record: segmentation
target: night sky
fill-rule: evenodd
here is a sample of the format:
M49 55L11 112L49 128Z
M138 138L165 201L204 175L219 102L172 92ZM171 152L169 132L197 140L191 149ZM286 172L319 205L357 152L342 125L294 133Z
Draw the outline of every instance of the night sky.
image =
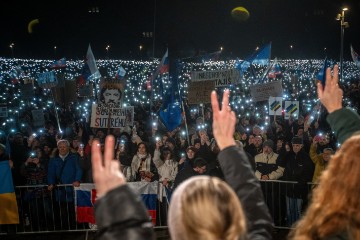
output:
M272 41L272 58L296 58L300 59L329 57L338 60L340 49L340 22L334 19L345 5L351 9L345 13L345 19L351 26L345 30L344 60L350 60L349 43L360 53L360 0L347 1L331 0L158 0L119 0L115 1L97 0L29 1L11 0L1 2L0 17L3 25L0 37L0 57L11 57L12 53L9 46L12 42L15 44L13 53L15 57L24 58L51 59L65 57L69 59L83 59L90 42L96 59L147 59L153 56L153 39L142 34L146 32L153 32L154 24L154 8L156 1L155 57L160 58L168 45L170 57L189 57L198 54L218 51L221 45L224 49L223 58L244 58L252 53L256 47ZM244 22L235 21L229 13L236 6L244 6L250 13L250 18ZM27 30L27 24L34 19L39 19L40 23L35 26L31 35ZM89 9L95 9L99 9L99 13L89 13ZM110 44L109 51L104 50ZM53 46L57 46L56 52ZM143 49L139 50L141 44Z

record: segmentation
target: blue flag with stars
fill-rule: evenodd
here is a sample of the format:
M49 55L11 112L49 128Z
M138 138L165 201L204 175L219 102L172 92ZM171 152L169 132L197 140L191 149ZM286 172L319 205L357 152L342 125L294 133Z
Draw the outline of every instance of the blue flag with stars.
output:
M181 99L179 95L178 80L180 65L179 61L176 61L175 66L174 66L176 70L171 72L172 73L170 77L171 81L171 85L169 90L164 93L165 92L162 92L163 98L163 103L160 112L160 117L162 121L166 127L168 131L172 131L180 125L182 120L181 101Z

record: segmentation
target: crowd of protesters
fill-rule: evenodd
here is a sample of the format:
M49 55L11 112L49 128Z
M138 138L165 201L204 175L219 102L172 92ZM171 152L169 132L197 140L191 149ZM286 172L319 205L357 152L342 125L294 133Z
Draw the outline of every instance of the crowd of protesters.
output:
M238 147L234 139L236 117L229 104L229 90L223 93L221 111L215 91L211 95L213 114L213 131L220 150L218 159L228 185L220 187L217 178L195 177L186 181L175 190L174 198L170 204L169 221L170 235L174 239L272 239L271 234L272 222L270 218L260 190L260 185L252 171L251 166L242 148ZM357 181L359 177L359 142L360 118L358 114L348 109L342 107L343 92L338 86L338 69L335 65L333 76L328 68L326 72L326 87L318 82L317 89L320 100L329 113L327 120L342 145L332 159L323 156L323 161L328 161L328 167L320 177L319 183L315 188L313 197L304 217L296 224L290 235L290 239L359 239L360 233L358 207L360 207L358 186ZM114 138L110 135L106 139L104 155L102 154L99 141L95 141L92 147L92 160L95 181L100 198L96 205L96 215L100 228L100 236L104 239L126 239L131 236L137 239L152 239L153 231L147 223L145 208L135 199L139 198L126 186L126 180L119 170L119 163L113 156ZM302 152L304 140L296 135L292 140L292 149L290 153L290 159L286 160L285 175L294 175L301 178L297 173L302 172L305 178L310 175L306 168L310 166L311 161L306 152ZM274 155L272 151L274 146L272 142L263 142L263 153L269 166L256 170L262 172L267 171L267 174L257 173L257 178L268 179L282 175L283 167L273 167L274 163L268 163ZM301 197L302 183L304 179L300 179L291 192L288 210L294 210L290 217L290 221L295 221L299 210L302 206ZM124 205L113 205L119 201L127 203ZM118 213L122 212L125 206L127 210L121 217ZM292 159L302 163L297 165ZM234 201L234 193L239 201ZM130 213L136 211L136 217ZM123 225L131 221L130 225ZM255 161L260 159L255 156ZM316 140L312 143L317 144Z
M52 195L59 201L67 204L59 206L59 211L65 212L68 207L73 208L73 188L69 187L54 193L54 188L59 184L70 184L74 186L93 182L93 173L91 165L91 149L94 139L104 147L106 135L113 135L115 139L114 154L127 181L160 181L167 189L170 194L183 182L192 176L205 175L214 176L224 179L224 174L218 160L219 148L213 132L213 113L211 108L204 106L204 114L186 109L187 131L184 123L172 131L167 131L160 121L155 122L144 115L140 105L135 112L135 125L123 131L119 129L106 129L90 128L89 123L79 118L69 109L64 108L58 117L63 131L59 132L55 114L50 111L45 125L41 132L28 129L22 131L6 133L1 137L0 160L9 160L13 173L13 179L16 186L47 185L47 188L30 194L32 199ZM292 181L297 183L289 185L283 202L286 214L285 219L279 219L273 214L274 221L285 221L287 226L291 226L300 218L307 206L310 190L307 184L310 182L317 183L321 174L327 167L332 155L337 151L338 141L326 121L327 109L321 108L318 120L312 121L305 116L309 113L301 110L299 115L286 119L282 116L260 118L254 113L237 118L233 137L243 149L248 157L256 177L263 182L270 180ZM359 89L358 85L352 84L344 87L345 96L351 97L354 107L359 105L356 93ZM266 201L272 214L279 210L271 208L273 201L281 201L279 198ZM49 214L49 207L44 207L44 215ZM36 201L36 204L48 205L49 203ZM266 196L268 191L263 187L263 191Z

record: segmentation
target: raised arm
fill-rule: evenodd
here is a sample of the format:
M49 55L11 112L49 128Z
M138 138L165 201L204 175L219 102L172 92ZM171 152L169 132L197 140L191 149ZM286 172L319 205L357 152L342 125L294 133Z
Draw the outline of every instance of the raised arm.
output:
M323 86L319 81L317 84L317 90L318 96L321 102L329 113L327 120L335 134L339 142L342 143L348 138L356 132L360 130L360 118L358 114L351 110L342 107L343 92L339 85L338 65L334 65L333 75L331 74L331 70L329 67L326 71L326 86Z
M242 149L236 147L233 137L235 129L236 118L234 113L229 106L229 90L226 90L223 95L222 107L220 111L216 93L213 91L211 95L211 101L213 112L213 132L216 140L221 151L218 156L219 162L224 174L226 182L231 186L236 193L242 205L248 221L248 239L272 239L272 221L267 207L265 203L259 182L256 178L251 167L246 155Z
M92 160L93 176L97 192L99 198L95 204L95 213L96 221L99 227L99 239L141 239L139 240L153 239L154 235L147 211L139 195L134 193L126 184L125 176L120 172L119 161L114 159L114 145L115 141L112 136L107 136L105 142L105 152L103 157L101 150L100 144L96 139L92 145Z

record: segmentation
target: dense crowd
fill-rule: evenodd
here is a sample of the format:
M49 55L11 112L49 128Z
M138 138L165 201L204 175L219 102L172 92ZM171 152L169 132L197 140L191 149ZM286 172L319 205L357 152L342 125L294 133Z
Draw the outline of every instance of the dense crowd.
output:
M58 105L55 113L50 90L41 88L34 82L35 98L26 101L22 100L20 88L25 79L36 79L36 74L47 69L50 61L0 59L2 72L0 82L2 91L0 100L8 110L8 117L2 119L0 157L2 161L9 160L12 168L14 184L18 186L27 185L48 185L47 190L36 194L42 197L49 195L57 184L71 184L75 186L93 182L93 173L91 165L92 152L91 147L95 140L104 146L106 136L111 135L115 137L114 154L127 181L160 181L166 188L169 195L183 182L192 176L203 175L215 176L224 179L224 173L218 160L220 149L213 132L213 111L208 105L192 106L186 103L187 86L190 71L232 68L235 62L210 62L198 64L183 62L180 77L180 89L183 94L185 118L182 124L172 131L168 131L158 118L150 115L149 98L150 94L145 87L149 72L156 68L157 62L113 61L99 61L99 65L106 68L109 75L114 75L119 65L125 68L127 73L125 96L125 105L135 107L135 124L124 129L106 129L90 128L89 121L92 98L81 98L67 106ZM307 182L317 183L320 175L339 146L338 140L326 121L328 113L326 109L316 104L316 94L314 80L323 62L316 60L281 60L282 72L277 78L283 80L284 100L300 100L300 115L286 119L282 116L268 116L268 102L252 102L249 87L258 77L263 75L265 68L257 66L257 77L246 73L237 85L228 86L231 92L230 104L236 116L236 124L233 136L238 146L242 148L247 156L257 179L264 181L271 180L293 181L298 183L291 185L286 193L286 219L288 227L299 219L307 205L309 190ZM341 84L344 92L344 105L359 110L359 82L360 73L353 63L345 62L344 80ZM43 108L45 115L45 126L38 128L32 127L32 117L28 110ZM79 62L69 61L65 70L65 78L75 79L82 66ZM161 95L156 85L159 79L153 82L154 102L151 112L157 112L161 104ZM56 195L59 200L66 202L73 201L72 188ZM19 65L21 69L17 81L9 77L10 72ZM314 121L306 117L315 109L317 113ZM274 199L267 203L270 209ZM273 215L275 221L279 220Z

